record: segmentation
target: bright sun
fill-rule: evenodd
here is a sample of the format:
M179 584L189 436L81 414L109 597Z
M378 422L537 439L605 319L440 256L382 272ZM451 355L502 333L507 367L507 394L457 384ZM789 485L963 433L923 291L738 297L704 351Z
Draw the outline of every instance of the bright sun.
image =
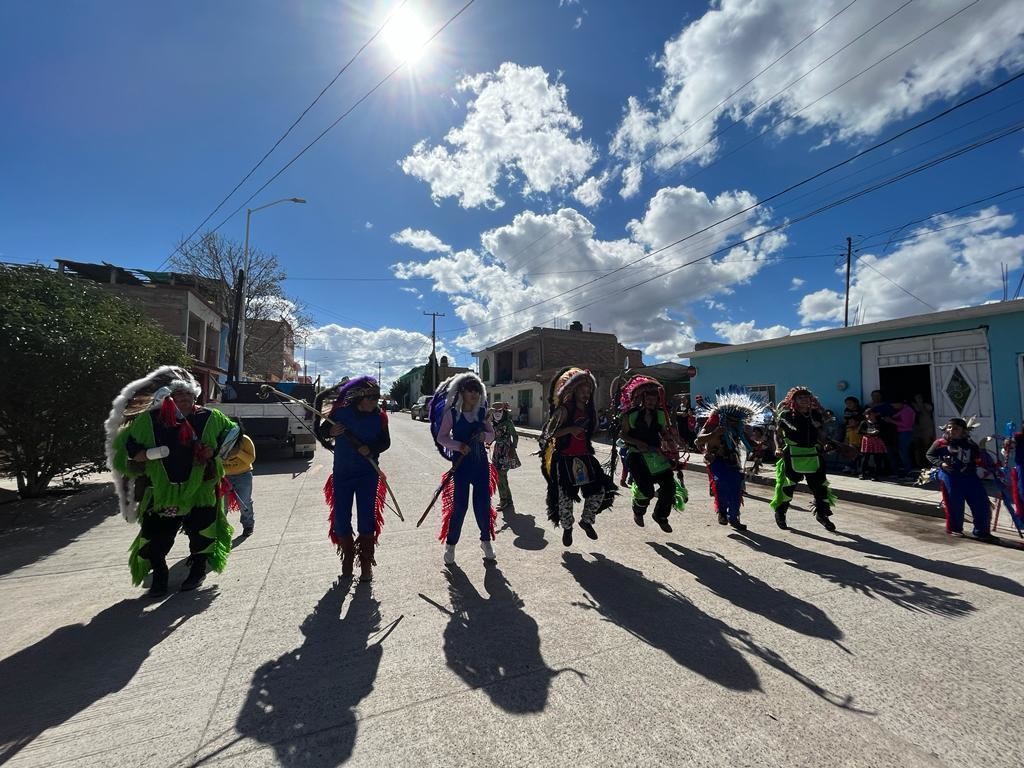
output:
M430 30L417 14L413 11L402 7L387 24L382 33L383 41L393 56L400 61L406 61L415 62L422 56L425 50L424 45L431 34Z

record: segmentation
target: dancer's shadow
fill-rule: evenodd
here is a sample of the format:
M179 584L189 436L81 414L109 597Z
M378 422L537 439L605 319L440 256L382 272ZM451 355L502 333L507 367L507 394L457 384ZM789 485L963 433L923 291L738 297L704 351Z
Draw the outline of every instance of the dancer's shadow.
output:
M596 553L592 561L575 552L565 552L562 563L586 593L587 602L577 603L578 607L595 610L607 620L621 627L646 643L667 653L673 660L711 681L733 690L761 690L757 674L740 652L727 640L726 625L701 611L682 595L670 587L647 579L642 573Z
M101 611L87 623L64 626L32 645L0 661L0 676L4 693L0 698L0 764L5 763L43 732L60 725L106 696L122 689L129 683L154 648L189 619L205 610L216 597L216 590L201 590L192 593L176 594L158 605L136 598L123 600Z
M245 703L236 721L236 730L243 735L273 747L279 764L285 766L337 766L350 759L357 734L356 706L372 691L383 652L381 643L398 622L390 625L388 631L370 641L381 630L379 604L367 585L357 585L344 618L340 615L352 580L343 577L330 587L300 627L305 638L301 646L261 666L253 676Z
M512 531L515 537L512 543L515 547L526 550L542 550L549 544L545 538L543 528L537 525L534 515L516 513L514 505L511 509L506 508L501 511L503 524L499 532L507 529Z
M823 538L811 533L793 531L800 535L867 554L871 559L899 563L926 572L979 585L993 590L1024 598L1024 586L1016 581L977 567L948 561L930 559L883 544L856 534L838 532L834 534L848 540Z
M717 552L698 552L673 542L666 545L650 542L650 546L660 555L678 567L693 574L698 581L714 593L742 609L761 616L801 634L832 641L838 645L844 634L823 610L759 579Z
M818 576L843 588L853 590L873 599L878 598L884 599L906 609L956 618L968 615L977 609L974 605L956 594L923 582L909 579L894 572L876 571L862 565L795 546L787 542L748 531L741 536L731 535L732 539L759 551L786 561L792 567ZM833 539L820 539L834 544ZM813 538L819 538L811 534L801 534Z
M585 560L579 553L563 553L563 563L587 594L588 602L576 604L581 607L596 610L609 621L621 627L646 643L665 652L678 663L713 682L733 690L761 690L759 676L736 645L790 677L824 700L836 706L863 713L852 705L852 695L841 696L824 688L788 664L780 654L756 641L748 632L734 628L704 613L678 592L667 585L647 579L642 573L597 554L593 562Z
M538 624L526 611L524 604L496 565L487 565L484 580L486 597L480 594L462 569L453 564L446 568L451 611L422 594L422 598L450 617L444 633L444 651L448 667L473 688L482 689L496 706L507 712L518 714L536 713L545 710L552 679L565 670L550 669L541 655Z

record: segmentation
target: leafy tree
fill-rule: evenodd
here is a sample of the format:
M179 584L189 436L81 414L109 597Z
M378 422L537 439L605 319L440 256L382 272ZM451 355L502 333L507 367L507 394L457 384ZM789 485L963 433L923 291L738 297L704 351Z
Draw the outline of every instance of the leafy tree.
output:
M197 239L181 244L170 262L173 269L209 279L230 324L234 327L235 295L238 271L245 270L245 286L243 310L247 325L251 329L256 320L285 320L290 324L292 333L300 337L311 323L311 319L300 303L287 297L283 289L286 274L280 266L277 256L250 247L247 259L243 246L213 232L207 232ZM245 345L246 360L252 360L268 352L276 339L247 334Z
M104 291L101 287L38 267L0 266L0 373L0 472L15 476L22 498L41 497L53 476L74 468L99 469L104 461L104 423L114 398L124 386L162 364L189 364L181 342L144 317L136 305Z
M424 370L421 386L421 394L428 395L432 395L439 384L440 385L438 360L433 352L431 352Z
M407 405L406 399L410 392L410 384L408 379L396 379L391 385L388 398L398 403L400 406Z

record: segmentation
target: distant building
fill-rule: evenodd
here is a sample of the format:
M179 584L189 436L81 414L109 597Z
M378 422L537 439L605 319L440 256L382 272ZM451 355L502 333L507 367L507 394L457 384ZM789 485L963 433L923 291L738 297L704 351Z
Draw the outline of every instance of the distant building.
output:
M683 354L698 370L690 385L694 394L712 395L717 388L739 385L761 392L769 401L778 402L793 385L811 387L826 408L841 412L844 398L852 395L865 404L873 390L881 390L884 401L918 395L931 404L935 430L939 430L952 417L978 417L982 425L975 431L976 437L1003 433L1007 421L1020 424L1024 407L1024 300L1014 300L730 346L721 346Z
M422 388L429 367L425 364L411 369L397 379L401 382L408 382L409 386L405 401L398 404L403 408L408 408L423 394ZM438 363L437 384L458 373L472 372L474 369L449 365L447 356L442 356Z
M92 281L103 288L137 304L144 314L181 342L194 361L191 370L203 389L204 400L214 397L217 377L227 374L227 315L216 296L223 295L223 286L218 287L213 281L198 276L172 272L160 272L125 268L107 264L92 264L59 259L57 272Z
M258 381L276 382L297 380L302 367L294 358L295 337L291 326L286 320L253 320L246 323L246 337L245 376Z
M532 426L540 426L547 415L546 388L559 369L569 366L588 368L598 381L594 401L597 409L609 407L611 381L628 368L641 367L643 363L641 350L624 348L613 334L583 330L582 323L573 322L568 329L536 327L472 354L479 360L480 376L489 390L491 402L503 401L511 403L513 415L522 423Z

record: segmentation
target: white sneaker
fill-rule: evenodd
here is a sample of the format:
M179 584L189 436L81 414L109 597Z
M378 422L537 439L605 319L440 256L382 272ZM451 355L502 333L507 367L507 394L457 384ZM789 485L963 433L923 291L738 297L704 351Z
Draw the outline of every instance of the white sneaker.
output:
M455 544L446 544L444 554L443 560L446 565L455 564Z
M486 561L496 562L496 558L491 541L487 540L485 541L481 541L481 547L483 554L483 559Z

